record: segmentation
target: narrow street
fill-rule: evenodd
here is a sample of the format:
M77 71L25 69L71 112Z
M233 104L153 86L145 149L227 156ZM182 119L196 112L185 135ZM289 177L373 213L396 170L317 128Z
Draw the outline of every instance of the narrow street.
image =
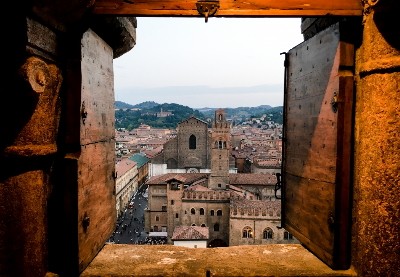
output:
M133 196L129 202L133 204L126 208L121 216L118 218L117 223L115 230L113 234L108 241L109 243L124 244L144 244L148 235L144 231L144 210L147 206L148 200L146 190L148 185L143 184Z

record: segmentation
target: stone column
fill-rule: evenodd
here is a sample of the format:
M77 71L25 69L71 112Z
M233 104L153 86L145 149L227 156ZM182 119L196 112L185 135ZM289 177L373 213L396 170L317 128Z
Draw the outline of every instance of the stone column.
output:
M364 0L363 34L361 47L357 50L356 71L357 77L355 125L355 157L353 224L352 263L360 276L400 276L400 242L399 238L400 226L399 212L400 208L400 105L400 29L399 2L388 0Z

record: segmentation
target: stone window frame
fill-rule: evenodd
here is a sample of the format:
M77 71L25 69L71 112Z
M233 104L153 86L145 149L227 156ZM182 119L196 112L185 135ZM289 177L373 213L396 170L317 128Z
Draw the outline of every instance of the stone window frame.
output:
M199 211L200 216L201 215L205 215L205 209L204 208L200 208Z
M253 238L253 229L249 226L245 226L242 230L242 238L248 239Z
M190 213L191 211L191 215L195 215L196 213L196 209L195 208L191 208Z
M218 216L222 216L222 210L221 209L217 210L216 216L217 215Z
M284 231L284 235L283 239L286 240L293 240L293 236L290 232L286 231Z
M263 232L263 239L264 239L268 240L273 239L274 234L273 230L269 227L268 227L264 229Z

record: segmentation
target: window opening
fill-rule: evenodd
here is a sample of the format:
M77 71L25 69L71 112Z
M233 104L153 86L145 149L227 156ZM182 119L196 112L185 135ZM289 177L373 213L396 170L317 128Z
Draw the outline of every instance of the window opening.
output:
M271 228L266 228L263 232L263 239L272 239L273 237L273 232Z
M253 236L253 231L251 227L247 226L243 228L242 235L243 238L252 238Z
M195 136L192 134L189 138L189 149L196 149L196 136Z
M284 231L284 240L292 240L293 239L293 235L287 231Z

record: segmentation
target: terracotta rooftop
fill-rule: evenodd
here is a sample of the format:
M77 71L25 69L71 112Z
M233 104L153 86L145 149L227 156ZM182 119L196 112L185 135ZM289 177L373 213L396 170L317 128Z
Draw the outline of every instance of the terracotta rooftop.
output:
M230 207L233 208L258 208L263 210L268 209L275 209L280 210L281 208L281 201L279 200L271 201L259 200L239 199L232 199L231 202Z
M277 181L276 176L268 173L263 174L251 173L229 173L229 184L237 186L242 185L275 185ZM167 184L168 180L175 179L187 185L193 184L196 181L207 178L211 174L207 173L169 173L165 174L151 177L147 183L148 185L152 185Z
M185 190L192 191L213 191L213 190L209 188L204 186L201 184L195 184L197 185L193 185L185 189Z
M207 227L193 226L176 226L174 230L173 234L171 238L173 240L208 240L209 238L209 228Z
M137 165L136 162L126 158L116 163L115 168L117 176L117 178L121 177L122 176L131 169L135 167Z
M180 181L185 184L189 185L196 181L200 180L204 178L207 178L209 174L207 173L169 173L161 175L151 177L147 183L148 185L152 185L167 184L168 181L172 179L176 179Z
M239 173L235 174L229 174L229 183L232 185L275 185L277 181L275 175L269 174L263 174L251 173L253 174L245 173Z

